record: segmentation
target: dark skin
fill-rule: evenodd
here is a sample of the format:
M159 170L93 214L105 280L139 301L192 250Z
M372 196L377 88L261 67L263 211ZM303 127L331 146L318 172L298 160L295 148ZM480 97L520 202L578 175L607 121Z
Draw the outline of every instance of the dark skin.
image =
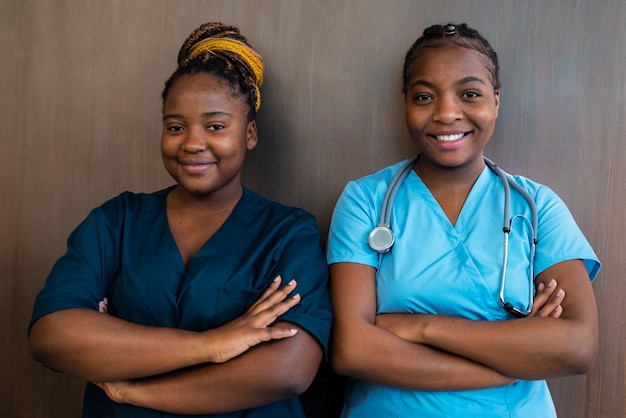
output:
M304 391L312 381L322 357L322 349L314 338L296 324L276 321L278 317L300 302L295 279L285 284L278 276L245 314L220 327L202 332L192 332L178 329L149 327L128 322L103 313L84 309L63 310L42 317L31 327L30 346L33 357L53 369L96 383L115 401L177 414L208 414L242 410L292 397ZM234 95L228 83L208 73L199 73L176 80L164 104L164 121L162 152L165 167L179 185L167 196L166 209L170 230L179 250L182 261L187 266L202 246L224 223L242 195L240 172L246 153L256 145L256 123L247 119L249 108L243 96Z
M331 360L336 370L353 378L395 387L420 390L455 390L476 389L506 385L518 379L533 380L584 373L589 370L596 354L598 333L596 304L587 272L582 260L568 260L551 266L535 278L537 292L532 313L526 319L502 321L477 321L441 315L417 314L377 314L375 268L354 263L338 263L330 266L334 319ZM485 167L483 151L493 132L499 108L500 92L493 89L490 74L483 64L485 57L476 51L450 44L443 47L426 49L411 65L406 97L406 118L409 132L420 153L420 158L414 169L439 204L451 224L455 225L466 199L476 180Z

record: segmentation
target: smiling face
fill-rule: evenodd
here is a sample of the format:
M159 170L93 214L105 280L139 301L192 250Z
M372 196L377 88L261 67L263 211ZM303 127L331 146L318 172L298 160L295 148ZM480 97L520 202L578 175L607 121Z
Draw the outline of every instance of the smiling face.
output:
M247 151L255 148L257 140L256 122L248 120L249 107L243 96L234 94L231 86L225 80L205 72L200 72L192 75L183 75L173 85L164 102L162 139L161 144L162 157L166 170L178 182L180 190L196 196L210 196L218 194L241 193L240 174Z
M420 165L426 162L439 167L453 168L470 166L483 167L483 149L488 142L494 129L499 107L499 91L495 91L491 81L491 76L484 63L487 58L479 52L450 43L445 46L437 48L425 48L419 57L413 61L410 67L406 96L406 118L409 134L418 147L421 154Z

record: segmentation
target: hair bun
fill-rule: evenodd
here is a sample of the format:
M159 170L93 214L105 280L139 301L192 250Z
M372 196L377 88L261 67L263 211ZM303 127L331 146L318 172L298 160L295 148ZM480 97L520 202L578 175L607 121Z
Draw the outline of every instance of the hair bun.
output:
M217 22L209 22L200 26L192 32L182 45L178 55L178 64L180 68L195 59L208 59L212 56L218 57L235 65L244 67L250 75L254 81L256 93L255 107L258 112L260 105L260 87L263 82L263 61L261 56L248 44L247 40L239 31L237 27Z

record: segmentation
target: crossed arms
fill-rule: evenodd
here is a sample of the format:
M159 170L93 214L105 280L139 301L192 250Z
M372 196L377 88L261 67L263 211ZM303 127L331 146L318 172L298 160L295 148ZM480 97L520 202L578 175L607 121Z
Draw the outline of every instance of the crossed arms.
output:
M535 278L538 288L533 311L527 318L503 321L477 321L437 315L403 314L376 314L375 268L355 263L338 263L330 266L331 277L330 284L334 318L331 342L331 362L338 372L357 379L400 388L422 390L468 390L506 385L520 379L531 380L584 373L588 371L595 357L598 337L596 304L589 279L582 260L570 260L552 266Z

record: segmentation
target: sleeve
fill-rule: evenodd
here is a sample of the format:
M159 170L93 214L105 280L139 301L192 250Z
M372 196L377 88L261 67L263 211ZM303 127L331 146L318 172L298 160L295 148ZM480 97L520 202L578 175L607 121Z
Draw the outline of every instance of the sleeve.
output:
M368 198L357 182L352 181L347 184L336 205L332 216L329 233L327 249L327 263L352 262L367 265L378 268L379 255L368 246L368 235L377 224L377 209L382 203L375 205L371 202L375 199Z
M573 259L580 259L584 262L591 281L595 279L601 269L601 264L596 254L580 229L566 205L549 187L543 186L538 189L535 197L539 213L538 242L536 250L535 267L536 275L549 267L560 262Z
M116 235L103 211L99 208L93 210L88 216L70 235L67 242L67 251L54 265L47 279L44 287L36 297L30 325L43 316L50 313L65 309L75 308L98 309L98 304L106 295L115 274L115 267L118 263L118 257L116 251Z
M313 216L303 212L298 215L280 243L281 250L275 268L283 278L285 282L295 278L298 284L295 291L301 295L301 302L283 315L280 319L298 324L315 337L323 348L325 353L327 352L332 317L328 284L328 271L321 245L320 235Z

